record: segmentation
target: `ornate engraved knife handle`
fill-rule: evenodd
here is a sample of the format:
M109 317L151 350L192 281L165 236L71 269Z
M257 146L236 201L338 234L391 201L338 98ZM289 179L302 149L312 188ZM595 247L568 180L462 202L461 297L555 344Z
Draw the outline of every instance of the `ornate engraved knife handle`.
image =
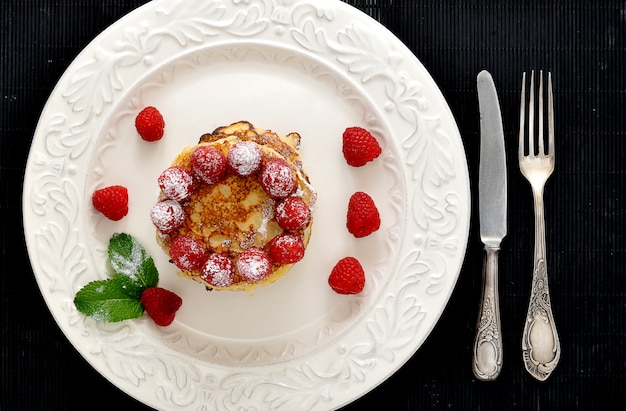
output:
M524 364L528 372L540 381L546 380L554 369L559 361L561 353L560 341L557 332L552 312L549 293L545 253L545 227L542 193L535 193L535 234L534 267L530 300L522 338L522 351Z
M486 246L485 249L486 253L483 274L483 287L476 334L473 349L473 373L479 380L491 381L496 379L502 368L502 357L503 351L502 347L498 287L498 258L499 248Z

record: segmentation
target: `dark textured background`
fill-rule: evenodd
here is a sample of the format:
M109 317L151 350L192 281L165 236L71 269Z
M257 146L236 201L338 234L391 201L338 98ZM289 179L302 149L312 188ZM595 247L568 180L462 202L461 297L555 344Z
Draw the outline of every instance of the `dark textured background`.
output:
M414 357L385 383L344 409L356 411L380 402L388 410L470 409L474 410L529 409L624 409L626 381L626 248L624 243L626 159L626 2L622 0L590 1L547 1L345 0L389 27L418 57L440 86L458 123L466 150L473 193L477 184L479 132L475 79L481 68L490 70L499 89L509 159L509 233L500 256L500 289L505 355L504 368L496 383L477 382L471 371L471 353L481 282L482 251L474 211L468 253L455 291L438 325ZM83 410L82 393L94 393L101 408L146 409L111 384L90 367L61 333L40 296L29 262L22 235L21 194L25 162L38 117L57 80L83 47L107 26L146 1L136 0L4 0L0 8L0 169L2 257L0 279L0 410ZM516 158L520 72L536 68L552 69L555 87L557 144L557 167L546 189L547 248L552 302L562 346L562 360L549 381L538 383L525 372L521 359L520 340L529 293L533 236L533 215L530 188L517 169Z

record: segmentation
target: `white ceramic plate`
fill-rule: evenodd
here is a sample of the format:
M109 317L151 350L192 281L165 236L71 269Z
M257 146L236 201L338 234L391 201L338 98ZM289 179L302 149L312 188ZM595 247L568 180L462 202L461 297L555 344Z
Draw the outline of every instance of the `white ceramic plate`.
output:
M384 27L352 7L335 0L255 0L191 1L155 0L127 15L98 36L73 62L52 93L37 126L26 170L23 201L25 234L34 272L48 307L68 339L99 372L126 393L158 409L303 409L328 410L349 403L384 381L416 352L440 317L458 277L467 244L470 210L469 179L464 151L458 129L446 103L432 78L411 52ZM242 119L279 133L300 132L304 165L318 194L312 238L305 258L280 281L253 293L207 292L201 285L178 277L156 243L148 213L158 194L156 178L185 146L195 144L201 134ZM161 285L183 296L184 303L171 327L158 327L148 318L107 325L79 314L72 303L76 291L90 281L110 277L105 250L112 233L124 231L137 237L156 260ZM355 239L344 229L348 197L355 191L367 191L376 201L382 217L382 229L367 238ZM369 128L381 142L383 155L361 169L347 166L341 154L341 133L353 124ZM359 296L336 295L326 283L334 262L348 254L359 258L366 269L367 285ZM129 187L130 214L119 222L108 221L92 209L89 200L94 189L115 183ZM166 136L157 143L146 143L135 134L133 123L136 113L147 104L157 106L166 118Z

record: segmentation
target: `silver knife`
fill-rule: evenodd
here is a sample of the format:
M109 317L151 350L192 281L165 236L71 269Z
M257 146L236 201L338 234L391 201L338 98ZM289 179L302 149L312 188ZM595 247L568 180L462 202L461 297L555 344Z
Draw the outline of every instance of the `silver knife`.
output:
M488 381L496 380L501 370L503 357L498 288L498 257L501 242L507 233L507 179L504 137L500 108L496 90L492 77L487 71L481 71L477 77L477 87L479 103L481 134L479 175L479 207L480 237L484 245L485 255L483 270L483 286L476 333L473 349L473 372L477 379Z

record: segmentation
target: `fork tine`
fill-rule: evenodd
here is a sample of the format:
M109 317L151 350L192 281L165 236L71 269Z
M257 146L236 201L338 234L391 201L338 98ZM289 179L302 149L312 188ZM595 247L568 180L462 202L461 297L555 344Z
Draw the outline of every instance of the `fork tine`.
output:
M554 133L554 105L553 98L552 79L551 72L548 72L548 132L549 136L548 147L548 156L554 157L555 152Z
M545 155L544 146L544 89L543 70L539 70L539 82L538 101L539 105L538 110L538 155L541 156Z
M530 87L528 123L528 156L533 158L535 154L534 143L534 115L535 111L534 98L534 70L532 70L531 73Z
M526 76L526 72L523 72L522 77L521 95L520 112L520 121L519 136L518 157L518 161L524 157L524 150L525 142L524 144L525 128L525 92Z

